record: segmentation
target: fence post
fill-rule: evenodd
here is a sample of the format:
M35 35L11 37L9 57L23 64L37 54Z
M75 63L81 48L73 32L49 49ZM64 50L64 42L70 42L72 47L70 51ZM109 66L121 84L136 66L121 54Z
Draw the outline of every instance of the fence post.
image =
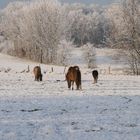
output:
M109 65L108 70L108 74L111 74L111 69Z
M51 70L53 73L54 70L52 66Z

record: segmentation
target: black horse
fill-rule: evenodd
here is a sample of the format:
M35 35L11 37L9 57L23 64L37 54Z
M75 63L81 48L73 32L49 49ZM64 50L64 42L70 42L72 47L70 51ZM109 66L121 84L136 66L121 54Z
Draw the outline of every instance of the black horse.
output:
M93 70L92 73L92 75L94 79L94 83L97 83L98 77L98 71L97 70Z

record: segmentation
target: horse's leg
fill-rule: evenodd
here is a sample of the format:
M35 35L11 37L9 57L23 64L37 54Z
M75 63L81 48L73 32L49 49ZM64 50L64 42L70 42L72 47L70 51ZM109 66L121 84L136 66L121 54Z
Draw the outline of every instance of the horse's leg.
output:
M37 74L37 81L39 81L39 76Z
M76 82L77 90L82 90L82 88L81 84L77 83Z
M77 80L76 83L77 90L79 90L79 85Z
M41 82L42 80L42 74L40 74L39 79Z
M71 81L69 80L67 80L68 88L69 90L71 86Z
M78 89L81 90L82 90L82 88L81 84L79 84Z
M68 80L67 78L68 89L72 88L71 87L71 80Z
M82 90L82 86L80 84L80 90Z
M97 84L98 79L98 75L97 74L96 82Z
M35 81L37 81L37 77L35 75Z
M94 80L93 84L95 84L95 77Z
M97 77L94 77L94 84L97 83Z
M74 88L74 81L72 81L72 91Z

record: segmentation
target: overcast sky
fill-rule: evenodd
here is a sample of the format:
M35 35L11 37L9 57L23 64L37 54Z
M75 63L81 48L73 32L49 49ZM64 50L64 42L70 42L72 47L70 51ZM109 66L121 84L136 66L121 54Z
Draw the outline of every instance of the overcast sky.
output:
M75 3L73 2L83 3L90 4L94 3L104 5L110 4L116 1L119 1L117 0L59 0L63 2Z
M119 1L117 0L58 0L60 1L70 3L78 2L79 3L92 4L93 3L105 5L110 4L116 1ZM0 0L0 8L2 8L6 6L9 2L16 1L14 0ZM18 0L21 1L22 1L22 0ZM23 0L24 1L26 0Z

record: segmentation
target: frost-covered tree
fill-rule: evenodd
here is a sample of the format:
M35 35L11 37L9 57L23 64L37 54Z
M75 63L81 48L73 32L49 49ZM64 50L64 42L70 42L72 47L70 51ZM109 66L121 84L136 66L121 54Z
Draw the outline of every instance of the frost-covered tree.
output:
M133 74L139 75L140 73L140 1L138 0L123 0L122 3L122 8L124 23L126 29L125 32L123 39L124 43L128 50L129 51L128 58L130 66L133 71Z
M77 8L75 4L75 7L69 9L67 17L67 24L69 25L67 29L67 33L66 36L76 44L79 46L81 46L89 42L91 43L98 44L102 43L104 34L102 28L102 22L101 13L99 11L95 11L98 9L91 9L94 7L87 7L82 5L81 8L78 4Z
M110 6L105 9L104 14L104 19L105 17L104 24L105 40L104 40L107 47L116 48L120 48L121 44L121 41L125 30L124 23L122 15L121 7L120 4L114 4Z
M61 6L59 2L57 1L42 0L38 0L38 1L27 3L23 6L19 8L16 8L17 10L14 9L14 6L17 7L16 3L10 10L6 8L8 12L4 12L6 13L6 18L3 22L4 31L6 37L14 42L14 47L15 45L14 51L15 55L22 57L24 57L37 61L47 63L55 63L56 59L56 55L58 47L58 45L62 36L62 34L61 36L63 30L62 21L63 21L62 16L63 12L61 10Z
M69 60L67 59L70 58L70 50L73 46L74 47L72 42L69 42L65 40L61 40L60 45L59 43L58 50L60 51L57 51L57 61L56 61L58 65L67 66Z
M107 20L105 28L106 36L106 45L111 46L109 47L120 48L125 49L127 54L128 54L128 59L130 66L133 71L134 74L138 74L140 73L139 68L140 70L140 5L139 0L122 0L122 2L119 6L119 4L112 5L111 7L107 8L105 12L105 16Z
M84 50L85 54L85 56L88 66L88 68L96 68L97 67L96 62L96 50L94 46L93 45L93 44L88 43L82 46Z

